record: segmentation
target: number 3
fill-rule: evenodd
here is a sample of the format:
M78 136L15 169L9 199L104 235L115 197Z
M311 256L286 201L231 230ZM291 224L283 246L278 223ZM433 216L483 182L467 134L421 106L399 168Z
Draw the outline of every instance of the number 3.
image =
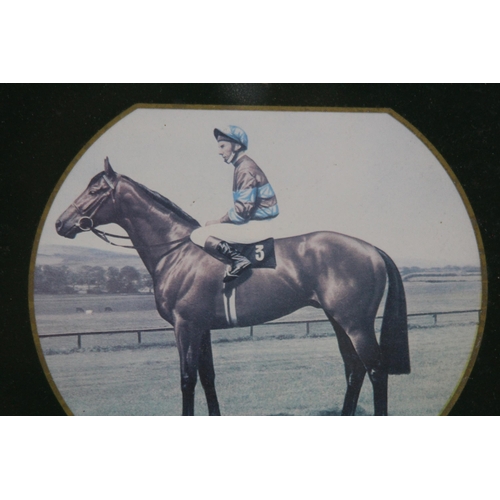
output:
M257 261L263 261L265 257L264 250L264 245L260 245L260 244L255 246L255 257Z

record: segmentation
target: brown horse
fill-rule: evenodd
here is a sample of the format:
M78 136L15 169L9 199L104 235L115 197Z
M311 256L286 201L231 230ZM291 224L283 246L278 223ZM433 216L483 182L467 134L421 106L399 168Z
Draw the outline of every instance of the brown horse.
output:
M224 264L210 256L190 241L189 235L199 224L177 206L162 196L125 176L115 173L106 158L103 172L93 177L86 189L61 216L56 224L57 232L63 237L74 238L79 232L91 230L102 237L107 233L94 229L101 224L116 223L126 231L153 279L156 303L159 314L174 327L180 362L183 415L194 415L194 394L198 372L205 392L210 415L220 415L215 386L210 330L259 324L281 317L305 306L322 308L333 326L344 362L347 385L342 415L354 415L363 380L367 372L373 386L375 415L387 415L388 374L410 373L405 293L399 272L392 260L382 251L363 241L333 232L319 232L276 240L275 247L277 265L276 269L252 269L230 285L223 285ZM389 284L379 345L375 333L375 317L385 289L387 275Z

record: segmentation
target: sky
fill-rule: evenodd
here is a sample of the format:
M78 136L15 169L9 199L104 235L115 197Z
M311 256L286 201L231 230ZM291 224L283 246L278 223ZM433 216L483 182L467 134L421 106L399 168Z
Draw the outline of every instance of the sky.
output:
M75 245L117 251L91 233L79 234L74 241L57 236L54 225L58 217L86 187L90 179L102 169L106 155L115 170L163 194L203 224L208 220L220 218L231 207L233 167L224 163L218 154L213 129L231 125L242 126L249 138L248 154L265 172L277 195L280 213L275 222L276 238L319 230L331 230L360 238L384 250L401 266L480 265L477 241L464 202L445 168L425 143L401 122L384 112L286 111L148 108L135 110L125 116L94 141L72 168L56 195L46 219L39 244ZM109 225L106 230L124 233L118 227Z

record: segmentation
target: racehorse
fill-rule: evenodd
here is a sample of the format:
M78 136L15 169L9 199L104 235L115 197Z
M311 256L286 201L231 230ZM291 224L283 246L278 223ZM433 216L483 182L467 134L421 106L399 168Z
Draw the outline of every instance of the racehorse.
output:
M354 415L366 372L372 384L375 415L388 415L388 374L410 373L410 366L405 291L400 274L392 259L381 250L361 240L333 232L318 232L275 240L276 269L251 269L232 284L223 284L224 265L190 241L190 233L200 224L168 199L125 176L115 173L106 157L103 171L94 176L85 190L56 221L58 235L73 239L81 231L91 231L110 242L106 236L116 236L96 229L100 224L116 223L125 230L153 279L156 304L159 315L173 325L180 359L182 415L194 415L194 396L198 373L206 396L209 415L221 415L216 393L210 330L235 327L234 316L228 317L228 295L233 299L229 306L237 311L237 326L248 326L263 323L283 316L305 306L322 308L334 329L344 363L347 386L341 415ZM375 334L375 317L388 280L388 289L379 343Z

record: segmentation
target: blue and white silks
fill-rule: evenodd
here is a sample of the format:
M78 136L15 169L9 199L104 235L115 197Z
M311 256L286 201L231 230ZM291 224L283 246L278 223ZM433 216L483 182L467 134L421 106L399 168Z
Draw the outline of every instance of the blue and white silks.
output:
M229 219L236 224L242 224L252 220L264 220L276 217L279 213L279 209L276 200L276 195L271 185L267 182L265 185L236 191L233 191L233 196L234 206L228 212ZM243 207L251 207L254 209L249 212ZM238 212L245 214L248 217L241 216ZM237 207L241 207L241 209L237 211Z

